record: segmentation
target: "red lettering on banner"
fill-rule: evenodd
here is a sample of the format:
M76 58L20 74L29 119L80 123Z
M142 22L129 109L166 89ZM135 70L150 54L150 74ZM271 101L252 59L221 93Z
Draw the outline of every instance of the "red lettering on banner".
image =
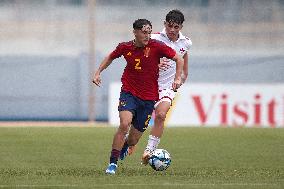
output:
M261 123L261 106L260 102L261 98L260 94L256 94L255 97L254 112L255 112L254 117L254 125L259 126Z
M211 102L208 110L207 111L206 113L205 111L201 101L201 97L199 96L192 96L193 101L195 106L201 122L203 124L205 124L210 113L212 109L214 101L215 101L216 96L214 94L211 98Z
M274 99L272 99L268 104L268 121L271 126L271 127L275 127L276 123L275 118L275 106L277 105Z
M241 104L241 103L234 105L233 110L235 115L240 117L243 121L242 123L237 123L237 121L235 120L233 120L233 125L245 125L248 121L248 113L244 110L248 108L248 104L244 102L244 103ZM241 106L242 104L245 109L242 109Z
M220 105L221 113L221 123L224 127L225 126L228 124L228 107L227 100L227 96L226 94L222 94L221 99L222 100Z
M278 104L275 98L273 98L265 104L260 94L256 93L254 96L254 102L247 101L237 102L233 102L235 104L230 104L232 102L228 100L229 95L224 93L219 96L215 95L211 95L209 101L202 99L202 95L193 95L191 96L193 103L194 107L196 111L201 124L206 125L211 115L212 117L213 112L218 112L218 124L225 126L229 125L231 123L236 126L245 125L249 123L256 126L260 126L267 123L271 127L277 127L277 110ZM265 109L267 109L267 114L263 114ZM209 106L206 105L205 102L209 102ZM284 108L282 114L284 120ZM280 122L284 121L282 117ZM220 104L216 104L219 102L218 97L220 101ZM213 110L218 107L217 111ZM267 120L267 122L263 121Z

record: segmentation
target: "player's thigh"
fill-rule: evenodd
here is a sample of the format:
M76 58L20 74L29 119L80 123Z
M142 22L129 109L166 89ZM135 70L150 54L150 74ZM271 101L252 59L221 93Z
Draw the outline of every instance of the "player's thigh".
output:
M123 91L121 91L119 100L119 104L118 108L120 120L120 127L124 128L128 128L132 121L134 113L135 115L136 105L136 99L131 93Z
M156 102L155 106L155 110L156 110L160 103L165 102L169 102L170 106L172 105L172 101L174 100L176 93L177 92L175 92L171 89L170 88L166 88L166 89L159 90L159 101Z
M138 109L137 107L135 118L133 121L133 125L138 131L143 132L147 129L148 125L152 115L153 109L154 111L154 106L155 102L153 101L142 101L144 102L140 102L140 105Z
M120 126L123 127L129 127L132 121L133 117L133 113L130 111L124 110L119 112L120 122Z

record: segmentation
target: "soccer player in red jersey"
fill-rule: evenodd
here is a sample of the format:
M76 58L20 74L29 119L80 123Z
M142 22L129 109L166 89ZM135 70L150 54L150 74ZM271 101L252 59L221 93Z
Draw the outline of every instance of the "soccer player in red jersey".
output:
M183 60L174 50L158 40L150 39L152 28L151 22L145 19L138 19L133 24L133 31L135 39L131 41L120 43L113 52L112 52L104 59L95 73L93 79L93 83L100 87L101 81L100 73L111 64L113 60L123 55L127 63L121 79L122 85L118 108L120 120L120 124L113 138L112 149L110 157L110 162L106 170L106 174L115 174L117 167L117 162L123 147L133 146L137 144L143 133L147 127L153 111L155 102L159 98L158 91L158 82L160 58L165 57L176 62L176 72L173 84L172 85L174 91L179 88L181 84L181 76L183 65ZM126 141L125 142L126 135L129 133Z

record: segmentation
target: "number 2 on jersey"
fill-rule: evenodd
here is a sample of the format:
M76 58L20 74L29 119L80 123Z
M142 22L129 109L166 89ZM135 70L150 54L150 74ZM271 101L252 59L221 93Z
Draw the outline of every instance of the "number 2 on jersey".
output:
M141 60L139 59L135 59L135 64L136 62L135 67L136 70L141 70L142 69L141 66Z

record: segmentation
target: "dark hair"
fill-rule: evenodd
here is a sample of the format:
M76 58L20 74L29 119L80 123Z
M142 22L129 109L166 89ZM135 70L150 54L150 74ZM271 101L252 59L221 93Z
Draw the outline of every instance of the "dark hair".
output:
M177 24L183 24L184 20L185 20L184 17L183 13L179 10L178 10L174 9L176 10L171 10L166 16L166 21L169 22L173 22Z
M150 21L146 19L137 19L133 24L133 29L135 30L139 29L139 30L143 28L144 25L150 25L151 29L152 27L152 25Z

